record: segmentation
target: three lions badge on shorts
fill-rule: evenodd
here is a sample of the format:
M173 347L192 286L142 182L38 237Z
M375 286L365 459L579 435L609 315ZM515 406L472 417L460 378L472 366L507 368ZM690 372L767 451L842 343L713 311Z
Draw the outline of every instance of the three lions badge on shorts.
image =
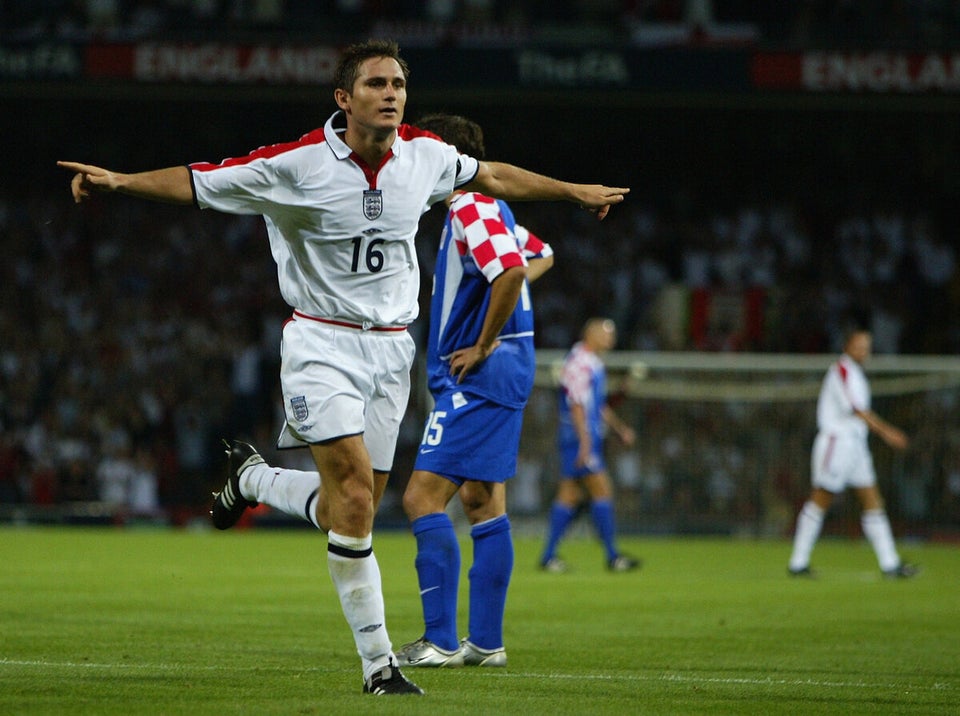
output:
M290 399L291 408L295 419L297 422L302 423L308 418L309 412L305 396L296 396Z

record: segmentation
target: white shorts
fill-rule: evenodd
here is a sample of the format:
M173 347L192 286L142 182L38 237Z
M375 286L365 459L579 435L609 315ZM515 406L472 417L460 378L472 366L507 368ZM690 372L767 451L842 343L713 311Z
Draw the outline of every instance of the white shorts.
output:
M374 469L386 473L392 466L400 425L406 410L410 387L410 372L415 352L414 341L406 330L392 331L363 330L326 324L310 318L296 315L285 323L282 334L280 378L286 422L278 439L278 448L289 448L324 442L338 437L362 434Z
M843 492L847 488L858 488L875 486L876 482L873 460L866 440L860 437L840 436L827 433L818 433L813 446L811 463L812 485L835 494Z

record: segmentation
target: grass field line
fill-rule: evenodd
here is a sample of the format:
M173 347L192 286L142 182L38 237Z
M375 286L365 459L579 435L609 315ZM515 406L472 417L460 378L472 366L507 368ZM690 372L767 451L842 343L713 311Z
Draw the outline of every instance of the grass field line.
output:
M881 683L864 681L822 680L809 678L795 679L786 678L714 677L678 673L662 674L572 674L501 671L488 671L490 677L514 679L561 679L575 681L662 682L673 682L698 685L795 686L808 686L820 688L851 689L900 689L908 691L943 691L952 688L949 684L938 682L931 685L921 685L905 683ZM0 666L67 669L174 671L249 671L282 670L288 667L270 666L257 666L243 667L216 665L203 666L176 664L103 663L95 662L62 662L0 658ZM346 670L339 668L306 667L294 669L297 673L310 672L328 673Z
M559 679L593 681L613 681L668 682L688 683L697 685L716 684L724 685L785 686L809 686L831 688L898 689L926 691L938 691L950 689L950 685L945 683L935 683L931 685L915 685L904 683L890 683L884 684L859 680L855 681L821 680L808 678L796 679L764 677L760 678L738 677L710 677L679 674L638 674L626 675L604 674L574 674L511 672L498 672L496 676L510 678Z

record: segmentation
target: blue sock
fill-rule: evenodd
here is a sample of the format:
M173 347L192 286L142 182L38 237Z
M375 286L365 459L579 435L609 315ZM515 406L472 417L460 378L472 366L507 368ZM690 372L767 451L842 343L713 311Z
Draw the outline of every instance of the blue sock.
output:
M554 502L551 508L548 540L541 559L541 564L544 564L555 556L557 547L566 530L576 513L576 508L572 508L562 504Z
M485 649L494 649L503 647L503 624L506 598L514 561L514 551L510 523L506 514L473 526L471 533L473 544L473 564L469 572L470 585L469 640L478 647Z
M424 637L444 650L456 650L459 646L456 623L460 568L461 564L459 546L452 522L446 513L433 513L419 518L412 523L412 530L417 542L417 553L415 564L417 572L425 626Z
M615 545L615 525L613 505L609 499L595 500L591 503L591 513L596 530L605 550L608 563L618 555Z

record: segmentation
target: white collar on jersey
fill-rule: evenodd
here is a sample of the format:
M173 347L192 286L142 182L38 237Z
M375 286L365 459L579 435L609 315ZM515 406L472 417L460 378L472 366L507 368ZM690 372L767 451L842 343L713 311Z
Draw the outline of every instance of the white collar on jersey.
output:
M343 140L342 137L346 130L346 118L343 110L337 110L327 121L324 127L324 137L327 142L338 159L345 159L349 158L353 151ZM402 143L400 140L399 132L397 132L391 148L394 156L399 154Z

